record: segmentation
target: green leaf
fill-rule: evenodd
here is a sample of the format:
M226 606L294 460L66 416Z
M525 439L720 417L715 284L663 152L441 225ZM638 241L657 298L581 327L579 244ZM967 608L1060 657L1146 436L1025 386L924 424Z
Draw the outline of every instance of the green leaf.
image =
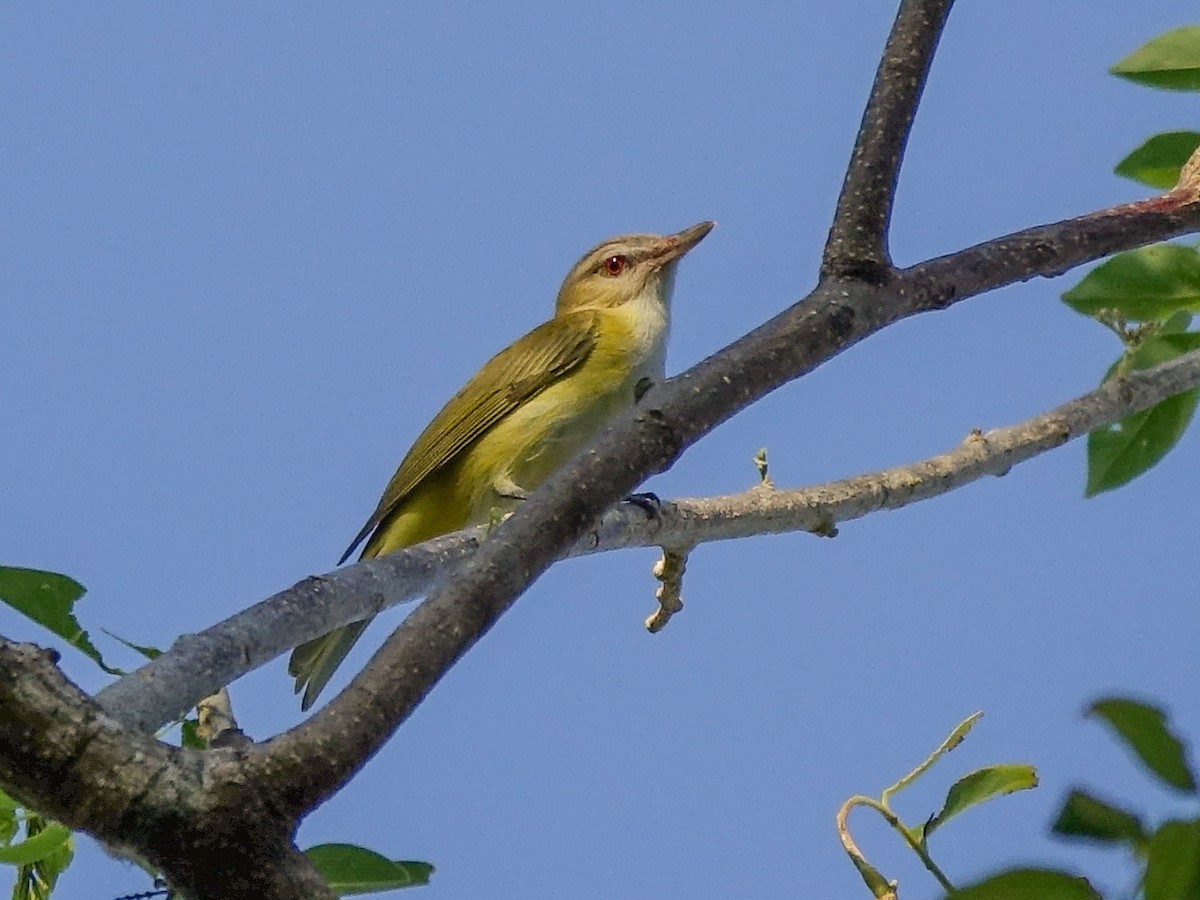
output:
M24 568L0 566L0 600L65 640L94 660L102 669L111 674L121 673L108 666L72 613L73 604L86 592L83 586L69 577L56 573Z
M1186 332L1190 325L1192 318L1191 314L1185 311L1181 311L1175 313L1164 322L1161 327L1160 334L1164 335L1169 334Z
M18 828L17 815L14 807L0 807L0 846L7 846L16 835Z
M1200 26L1186 26L1168 32L1153 39L1111 67L1111 73L1138 83L1154 87L1173 90L1200 90Z
M1150 839L1143 882L1143 895L1146 900L1194 900L1200 892L1200 821L1174 821L1165 822Z
M337 843L317 845L304 851L332 889L341 896L374 892L427 884L434 867L429 863L409 861L392 861L377 853L354 845Z
M1190 315L1177 313L1164 323L1162 332L1142 340L1128 353L1128 359L1124 367L1126 371L1146 369L1174 359L1183 354L1200 348L1200 333L1192 332L1173 332L1169 330L1176 323L1182 321L1182 316Z
M58 848L46 856L34 862L33 867L36 874L46 887L45 896L49 896L53 889L59 876L68 868L74 857L73 838L65 842Z
M955 900L1054 900L1101 900L1101 895L1093 889L1086 879L1061 871L1029 868L1008 870L956 891L948 895Z
M188 718L181 723L181 746L186 748L198 750L207 750L208 746L199 735L198 730L198 719Z
M7 847L18 832L18 821L17 810L21 804L0 790L0 845Z
M1192 131L1174 131L1154 135L1119 162L1113 171L1117 174L1156 188L1170 189L1177 183L1182 166L1200 144L1200 133Z
M1193 418L1200 398L1200 391L1193 389L1168 398L1147 409L1124 418L1114 425L1098 429L1089 434L1087 448L1088 466L1085 496L1090 497L1126 484L1160 462L1179 441ZM1119 371L1150 368L1200 347L1200 333L1169 333L1145 339L1106 374L1105 381Z
M850 859L858 871L867 887L875 898L894 896L891 883L865 859L857 855L850 855Z
M66 839L38 858L18 865L16 878L12 893L13 900L49 900L55 884L60 874L70 863L73 857L73 839L68 831ZM28 838L25 844L31 844L46 835L54 835L64 827L31 813L25 818L25 827Z
M952 785L941 810L928 820L923 829L922 842L938 827L954 816L993 797L1036 787L1038 782L1036 772L1032 766L1021 764L1004 764L982 768L967 774Z
M1108 803L1084 791L1076 789L1070 792L1052 828L1056 834L1102 842L1123 842L1138 847L1148 839L1141 821L1135 814L1117 806Z
M137 644L118 635L107 629L102 629L105 634L130 649L138 653L147 659L151 660L155 659L162 654L161 650L152 646Z
M1184 744L1169 730L1165 713L1154 706L1123 698L1106 698L1094 702L1087 711L1088 716L1098 716L1110 726L1151 772L1168 785L1182 791L1194 793L1197 787L1193 773L1188 763Z
M7 847L0 847L0 863L15 865L26 865L35 862L60 850L63 844L70 840L71 832L67 827L58 823L50 823L37 834L25 840Z
M1092 270L1074 287L1062 295L1064 302L1080 313L1091 316L1105 309L1115 310L1127 319L1144 322L1164 320L1177 311L1200 312L1200 256L1195 249L1180 244L1161 243L1117 254Z
M1195 389L1162 401L1151 408L1127 417L1115 426L1097 430L1089 434L1087 447L1088 469L1085 496L1090 497L1125 485L1160 462L1179 440L1193 416L1197 405L1198 395Z

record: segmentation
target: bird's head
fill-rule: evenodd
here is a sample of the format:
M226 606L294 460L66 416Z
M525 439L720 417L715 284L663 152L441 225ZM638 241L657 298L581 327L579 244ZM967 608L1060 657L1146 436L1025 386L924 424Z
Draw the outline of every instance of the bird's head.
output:
M713 221L704 221L671 235L631 234L606 240L582 256L567 275L557 296L555 314L560 315L582 309L615 308L630 302L650 292L654 299L665 305L669 301L676 263L693 247L710 232L715 225Z

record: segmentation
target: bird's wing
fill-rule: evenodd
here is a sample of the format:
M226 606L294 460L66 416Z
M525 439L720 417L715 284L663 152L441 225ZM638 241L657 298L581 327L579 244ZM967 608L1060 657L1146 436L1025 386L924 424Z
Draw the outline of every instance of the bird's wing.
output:
M419 436L389 483L375 511L357 535L339 562L344 562L361 542L382 522L428 477L451 462L475 440L519 406L582 364L595 346L599 315L596 311L584 310L550 319L490 359L442 409Z

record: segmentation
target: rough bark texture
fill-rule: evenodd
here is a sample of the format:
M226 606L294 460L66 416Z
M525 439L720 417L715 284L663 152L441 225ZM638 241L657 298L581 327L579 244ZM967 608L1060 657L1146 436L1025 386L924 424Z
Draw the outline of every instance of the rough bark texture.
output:
M188 897L255 898L334 897L290 839L297 819L295 810L278 808L266 783L247 780L240 752L227 750L201 752L173 747L116 723L59 672L55 655L27 644L16 644L0 638L0 757L0 783L21 802L76 829L86 831L119 852L144 860L165 874L173 889Z

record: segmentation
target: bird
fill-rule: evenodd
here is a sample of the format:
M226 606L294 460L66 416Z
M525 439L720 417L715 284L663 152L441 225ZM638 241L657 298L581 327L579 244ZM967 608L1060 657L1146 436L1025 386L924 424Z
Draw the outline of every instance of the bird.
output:
M569 270L557 294L553 316L493 356L439 411L407 452L372 513L339 561L342 565L361 544L360 560L376 557L470 526L484 524L511 509L576 452L616 414L634 405L653 383L663 378L676 265L716 224L704 220L672 235L626 234L603 241L584 254ZM345 625L294 649L287 669L307 711L370 621L370 617Z

